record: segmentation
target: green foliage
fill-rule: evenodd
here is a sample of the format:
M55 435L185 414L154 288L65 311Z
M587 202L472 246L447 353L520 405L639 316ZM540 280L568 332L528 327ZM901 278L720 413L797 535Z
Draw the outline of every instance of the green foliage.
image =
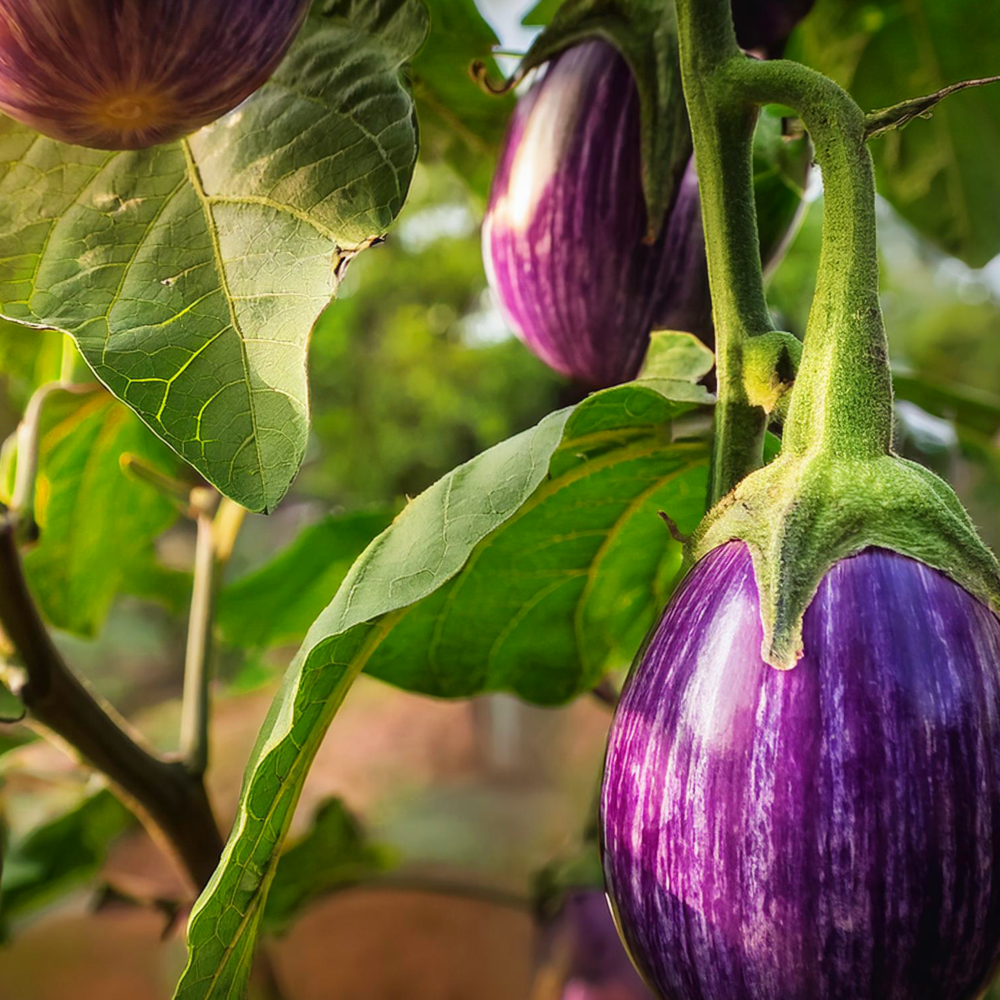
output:
M541 0L527 12L521 22L527 26L546 26L552 19L564 0Z
M103 622L117 593L153 560L153 540L176 519L177 509L148 485L129 478L121 471L120 456L129 452L168 475L176 470L176 458L128 409L101 390L84 396L57 393L46 399L37 486L36 515L41 531L39 544L26 555L25 565L31 587L48 621L56 627L84 635L95 635Z
M507 332L489 308L475 217L465 188L444 166L419 167L406 212L384 246L377 247L353 264L336 303L323 314L315 329L310 355L315 446L295 487L299 493L350 509L416 495L451 469L496 443L530 426L559 405L564 383Z
M414 90L421 130L421 144L425 159L428 154L446 159L481 200L485 201L499 148L514 101L513 95L499 96L486 94L470 76L470 65L477 60L482 61L492 76L499 76L500 72L491 54L497 38L480 14L473 0L429 0L431 28L426 44L412 63Z
M266 904L261 929L267 933L280 934L286 930L309 904L334 891L374 878L393 866L394 857L391 851L380 845L370 843L361 825L339 799L329 799L320 806L308 833L281 855Z
M866 110L874 110L934 92L953 82L996 74L1000 63L1000 36L996 31L1000 10L995 2L976 0L925 0L919 3L891 0L846 5L842 0L819 0L812 14L802 24L787 55L810 64L843 84ZM935 108L931 120L919 120L872 142L880 191L904 218L941 248L974 266L981 266L1000 251L1000 176L994 166L1000 159L1000 86L964 91Z
M576 407L555 412L532 429L498 445L453 471L410 504L355 563L331 604L314 623L269 712L247 769L238 817L218 869L193 910L188 932L189 962L177 990L178 1000L236 997L245 988L264 903L285 834L312 758L355 677L365 668L402 686L454 696L505 688L542 704L563 701L596 683L612 655L631 657L680 563L679 548L656 517L658 506L668 510L683 530L693 528L702 514L705 485L705 447L702 441L672 441L672 421L692 408L692 403L672 401L648 386L631 384L595 394Z
M413 103L401 77L401 66L423 42L427 13L419 0L318 0L289 55L269 82L237 110L186 140L140 152L110 153L60 145L6 119L0 126L0 198L9 207L0 228L0 309L11 319L68 331L101 380L220 490L253 510L272 510L297 472L305 447L308 422L306 352L311 324L336 290L339 263L383 233L402 206L417 153Z
M336 592L352 564L374 537L388 526L393 516L384 509L329 516L305 529L294 542L263 567L242 577L226 587L218 598L217 623L227 643L249 649L264 649L279 645L301 642L311 624Z
M0 934L8 936L12 922L27 915L56 898L88 882L99 872L111 842L135 824L135 819L111 792L102 790L86 798L70 811L32 830L23 837L8 844L4 852L2 879L0 879Z

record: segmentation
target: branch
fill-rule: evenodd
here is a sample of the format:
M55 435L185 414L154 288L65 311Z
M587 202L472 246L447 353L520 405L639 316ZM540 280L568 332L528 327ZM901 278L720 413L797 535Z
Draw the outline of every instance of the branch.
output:
M179 861L195 889L203 888L213 873L223 846L202 781L180 762L159 758L112 708L98 700L97 696L70 671L44 625L27 586L17 545L15 519L5 515L0 520L0 626L19 657L28 678L19 693L32 717L109 778L120 795Z
M192 773L200 776L205 772L208 763L211 661L213 654L213 618L218 582L231 554L235 539L246 513L245 509L224 498L220 504L217 492L197 486L190 494L190 510L197 523L197 536L192 594L186 647L180 745L182 755Z
M895 129L901 129L918 117L927 118L936 105L953 94L966 89L1000 82L1000 76L989 77L958 82L926 96L910 99L889 107L870 112L866 117L864 134L866 139L875 138Z

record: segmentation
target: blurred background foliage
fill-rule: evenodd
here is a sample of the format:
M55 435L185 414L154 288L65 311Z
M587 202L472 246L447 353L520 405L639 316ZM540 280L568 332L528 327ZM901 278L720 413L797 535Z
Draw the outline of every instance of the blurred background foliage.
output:
M489 99L469 82L464 68L497 40L522 50L532 33L519 24L531 3L482 0L483 21L468 0L430 0L435 22L429 45L412 68L425 146L409 201L388 241L352 262L338 298L316 323L310 354L313 430L305 467L277 514L247 519L218 604L220 650L210 785L224 826L233 812L245 757L290 653L362 549L407 501L450 469L581 395L534 358L510 333L488 296L477 233L496 151L512 99ZM362 678L327 740L305 792L266 921L282 934L274 959L289 996L476 998L526 996L532 958L527 888L534 872L574 840L585 821L609 716L595 700L543 711L500 696L453 704L420 699ZM879 172L884 304L898 393L899 446L953 481L988 541L1000 548L1000 171L1000 89L958 96L933 117L873 143ZM26 563L39 603L75 667L162 748L175 745L193 530L178 508L120 463L122 454L166 476L191 475L123 406L99 391L54 399L43 428L40 496L42 536ZM167 996L183 958L179 940L159 945L165 923L177 919L178 876L102 785L18 722L0 724L0 796L5 856L0 904L0 1000L49 1000L94 984L94 997L142 1000ZM790 43L789 54L828 70L873 108L1000 65L997 0L857 3L821 0ZM0 328L0 440L10 440L33 389L59 376L65 353L60 335L4 324ZM768 289L772 307L787 330L804 332L818 256L823 196L814 176L807 211ZM0 456L0 495L11 486L15 456L9 443ZM382 887L325 897L324 891L372 879ZM543 2L528 20L541 24L557 5ZM18 713L10 698L0 701L4 719ZM955 40L985 38L981 51Z

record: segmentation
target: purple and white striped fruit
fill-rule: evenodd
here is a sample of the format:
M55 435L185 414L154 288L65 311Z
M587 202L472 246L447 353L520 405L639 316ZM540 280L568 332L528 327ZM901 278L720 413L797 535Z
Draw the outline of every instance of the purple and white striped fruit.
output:
M802 619L802 656L792 670L777 670L762 661L761 602L749 548L742 542L727 542L698 562L671 601L630 675L610 735L601 806L606 879L624 937L648 980L669 1000L970 1000L981 995L1000 956L1000 623L991 610L951 579L910 557L872 547L837 562L824 575Z
M539 936L538 968L530 1000L654 1000L632 965L619 939L604 892L596 889L580 888L566 892L558 912L544 923Z
M595 39L557 54L515 109L493 185L483 229L483 253L490 285L512 329L553 369L589 385L604 386L628 380L639 370L652 328L704 333L710 329L710 306L696 177L692 166L683 176L660 234L653 245L644 242L649 224L641 180L639 95L627 63L612 45Z
M138 149L180 138L219 118L249 96L270 76L289 47L308 10L308 0L4 0L0 7L0 111L50 137L69 143L103 149Z

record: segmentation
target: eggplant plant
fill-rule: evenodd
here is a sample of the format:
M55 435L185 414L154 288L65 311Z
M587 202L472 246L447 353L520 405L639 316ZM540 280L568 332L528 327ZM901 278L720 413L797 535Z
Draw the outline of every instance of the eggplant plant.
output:
M0 777L45 784L53 768L32 766L30 731L39 730L76 756L74 804L21 829L18 794L0 788L4 840L0 932L11 939L68 889L107 879L98 905L152 909L187 946L174 1000L292 999L293 964L273 943L330 894L376 888L498 902L517 913L530 1000L971 1000L985 996L1000 961L1000 567L949 482L894 450L894 378L880 295L878 227L908 220L920 237L979 265L1000 253L1000 175L981 166L999 121L1000 18L961 2L915 12L889 0L858 6L843 0L543 0L525 19L539 30L508 80L493 57L498 40L472 0L13 0L0 6L0 427L11 423L0 457L0 713ZM441 836L447 806L434 802L434 834L388 844L337 798L324 798L308 823L299 801L328 731L361 674L411 694L455 702L503 692L585 727L560 707L584 698L611 708L598 796L572 819L587 832L570 864L550 860L569 832L531 814L534 886L473 884L420 870L405 849ZM155 600L165 620L186 619L174 710L136 725L96 692L86 645L124 607ZM895 393L937 428L937 468L995 471L1000 404L987 394L896 371ZM236 661L271 688L238 794L221 792L218 721L246 691L230 678ZM819 262L792 248L788 260L816 272L808 323L775 313L768 284L822 180ZM184 882L156 897L106 863L115 842L141 825L173 860ZM410 716L401 737L355 725L332 755L366 773L385 742L415 747ZM377 384L399 421L380 439L368 408ZM392 462L401 470L373 508L353 499ZM430 402L457 412L453 446L428 428ZM359 457L339 483L322 461L329 449ZM320 958L330 976L356 959L331 942ZM384 275L354 260L383 241ZM390 306L398 354L381 353ZM538 749L527 770L545 780Z

